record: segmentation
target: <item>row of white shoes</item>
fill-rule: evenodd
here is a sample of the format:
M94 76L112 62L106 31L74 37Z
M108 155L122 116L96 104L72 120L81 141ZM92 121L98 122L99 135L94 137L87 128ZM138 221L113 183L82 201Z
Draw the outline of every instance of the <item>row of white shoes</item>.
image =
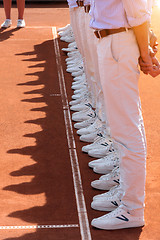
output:
M67 67L66 71L71 73L73 77L72 90L73 88L74 93L70 102L70 109L75 112L72 115L72 120L74 122L74 128L77 129L77 134L80 135L80 140L84 142L91 143L82 147L82 151L86 153L90 156L98 159L89 162L89 167L93 169L94 172L102 175L99 179L91 182L92 187L99 190L106 190L107 192L93 197L93 200L91 206L94 210L105 211L112 211L111 213L92 220L92 226L102 229L106 229L108 230L132 227L143 226L144 224L144 220L137 216L136 217L129 213L125 207L121 205L122 194L119 183L120 176L119 165L119 156L118 151L114 145L110 136L109 130L106 127L98 117L95 110L92 106L91 102L91 94L88 87L83 64L83 59L77 47L72 30L71 26L67 24L67 26L58 30L61 40L64 41L69 42L68 48L61 49L67 53L66 63Z
M1 24L1 28L7 28L11 27L12 23L12 20L11 19L7 19ZM25 26L25 20L23 19L18 19L17 22L17 28L24 28Z

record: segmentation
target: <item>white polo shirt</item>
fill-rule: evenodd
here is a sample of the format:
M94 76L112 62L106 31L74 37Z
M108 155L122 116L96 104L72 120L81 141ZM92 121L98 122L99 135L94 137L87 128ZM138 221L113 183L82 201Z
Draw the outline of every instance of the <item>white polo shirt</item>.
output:
M91 7L90 14L92 18L90 23L90 27L96 29L114 29L122 27L126 27L127 28L140 25L145 22L150 20L151 16L152 0L91 0Z

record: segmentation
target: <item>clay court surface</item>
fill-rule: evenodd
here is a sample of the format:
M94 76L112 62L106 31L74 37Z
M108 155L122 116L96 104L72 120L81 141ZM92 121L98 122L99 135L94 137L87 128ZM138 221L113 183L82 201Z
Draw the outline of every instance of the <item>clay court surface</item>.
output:
M100 177L89 170L87 163L92 159L81 152L81 148L84 144L80 142L75 131L70 124L70 114L68 106L72 92L70 88L72 81L71 75L65 72L65 54L58 50L68 45L57 40L56 28L61 27L69 23L69 12L66 4L43 4L27 5L25 12L25 18L27 26L25 29L16 29L17 8L12 8L13 26L6 30L0 30L0 162L0 240L104 240L160 240L160 234L160 183L159 179L160 159L160 77L154 79L149 76L141 75L140 84L140 89L148 146L146 196L146 205L145 212L146 226L142 228L112 231L105 231L93 229L90 225L90 221L95 217L100 216L105 213L95 211L90 208L92 197L101 192L92 189L90 185L91 181ZM152 25L160 41L160 8L153 11ZM4 19L4 10L0 4L0 24Z

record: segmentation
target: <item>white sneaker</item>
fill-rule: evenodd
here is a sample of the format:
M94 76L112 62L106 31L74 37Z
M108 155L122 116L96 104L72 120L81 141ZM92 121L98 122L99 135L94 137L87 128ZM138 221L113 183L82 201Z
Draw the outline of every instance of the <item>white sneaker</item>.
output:
M6 19L1 25L2 28L7 28L11 26L12 24L12 23L11 19Z
M101 138L97 138L95 142L91 144L89 144L85 146L82 147L82 151L87 153L91 150L93 149L97 149L99 150L105 148L106 150L106 148L110 149L110 145L112 144L112 139L109 137L105 137L105 138L103 137L99 137Z
M74 47L70 48L72 47L68 48L70 47L66 48L62 48L62 51L67 52L69 52L77 50L78 48L76 46Z
M95 123L86 128L83 128L77 131L77 134L80 135L90 134L94 132L100 128L102 127L102 121L97 118L95 122L93 122Z
M86 77L85 72L82 76L76 77L74 79L75 82L80 81L78 80L86 79Z
M110 162L115 160L118 159L119 159L119 155L117 150L116 150L112 152L109 152L105 157L95 160L89 162L88 165L90 168L93 168L101 164L105 164L106 162Z
M88 151L88 155L95 158L103 158L104 157L109 153L114 151L114 149L111 143L110 148L108 147L104 148L106 147L102 148L98 149L99 148L92 149Z
M91 116L89 119L84 121L80 122L74 124L74 128L78 129L82 128L86 126L86 127L94 123L96 118L96 116Z
M108 136L109 138L109 134L106 132L104 132L106 128L107 127L103 126L93 132L89 134L85 134L80 136L80 140L84 142L92 143L95 142L95 141L98 135L99 136L105 136L103 137Z
M119 207L110 213L107 214L102 216L103 217L96 218L92 220L91 225L97 228L107 230L114 230L119 229L136 227L140 227L144 226L144 217L134 213L135 214L133 214L124 207L122 206Z
M76 73L80 71L84 71L84 68L82 64L81 64L78 66L74 67L74 66L66 69L67 72L72 73Z
M77 94L81 94L86 90L88 90L88 86L84 84L84 86L83 84L81 89L74 90L74 94L76 95Z
M69 58L67 62L66 60L67 68L78 67L80 64L83 65L83 60L79 57L76 56L76 57Z
M59 36L63 37L68 36L74 35L73 34L73 33L72 29L67 29L67 30L59 32L58 31Z
M18 19L17 22L17 28L24 28L25 27L25 23L24 19Z
M121 202L122 194L118 192L118 193L112 196L106 197L107 196L96 199L94 199L91 204L91 206L94 210L105 211L112 211L121 205Z
M72 114L72 120L78 122L80 122L90 119L90 117L95 118L96 116L96 114L94 110L90 108L89 108L84 111L82 111L75 113Z
M74 84L73 83L71 89L74 90L80 90L84 88L82 87L87 87L87 85L86 80L84 80L80 83ZM84 92L80 92L82 93L71 95L73 96L72 99L77 99L81 97L82 94L83 96ZM86 88L86 89L88 93L88 88ZM74 96L77 95L77 97Z
M99 179L99 180L92 181L91 184L92 187L100 190L109 190L114 186L119 184L120 174L119 167L117 167L113 169L112 172L109 173L105 175L102 175Z
M84 70L79 70L81 71L73 72L72 75L71 73L72 77L82 76L84 72Z
M105 161L107 162L100 164L96 164L98 165L94 167L93 170L95 173L102 174L106 174L112 171L115 167L119 166L119 158L116 159L112 161Z
M67 43L72 42L76 41L75 40L74 35L70 35L72 36L67 37L69 36L61 37L60 40L62 41L69 42Z
M73 105L71 106L76 105L81 103L90 102L90 94L85 94L87 95L81 96L83 97L75 100L70 101L69 104L69 105Z
M69 24L65 25L67 26L57 29L57 33L58 32L64 31L70 28L71 30L71 25Z
M77 50L77 51L72 52L68 52L67 55L70 59L70 56L72 58L73 57L77 57L78 56L82 58L82 57L78 49Z
M71 48L75 46L77 46L76 41L73 42L68 44L69 49L71 46Z
M93 106L89 103L85 103L87 104L81 103L83 104L78 104L70 107L71 110L74 111L78 111L76 112L81 111L82 111L89 108L90 107L91 107Z
M120 193L120 185L116 185L114 186L108 191L104 193L96 195L93 197L93 200L95 200L106 197L110 197L116 195L119 191Z

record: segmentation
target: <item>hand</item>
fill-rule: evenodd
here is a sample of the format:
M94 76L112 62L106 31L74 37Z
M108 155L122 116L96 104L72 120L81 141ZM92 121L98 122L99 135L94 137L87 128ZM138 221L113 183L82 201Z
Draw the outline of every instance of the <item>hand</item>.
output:
M149 74L153 77L155 77L159 75L160 73L160 68L159 68L155 66L153 66L152 72L151 70Z
M149 42L151 49L152 47L152 52L153 52L155 56L158 50L157 47L158 45L157 38L153 31L151 29L149 32L150 42L150 44Z
M153 64L152 63L152 59L150 55L149 54L147 55L142 57L142 55L139 59L139 63L141 71L145 74L148 74L152 69Z
M160 64L157 58L156 57L152 57L151 59L152 63L152 66L151 66L149 61L145 60L143 60L140 56L139 61L141 72L142 70L144 74L149 74L153 77L155 77L160 74Z

